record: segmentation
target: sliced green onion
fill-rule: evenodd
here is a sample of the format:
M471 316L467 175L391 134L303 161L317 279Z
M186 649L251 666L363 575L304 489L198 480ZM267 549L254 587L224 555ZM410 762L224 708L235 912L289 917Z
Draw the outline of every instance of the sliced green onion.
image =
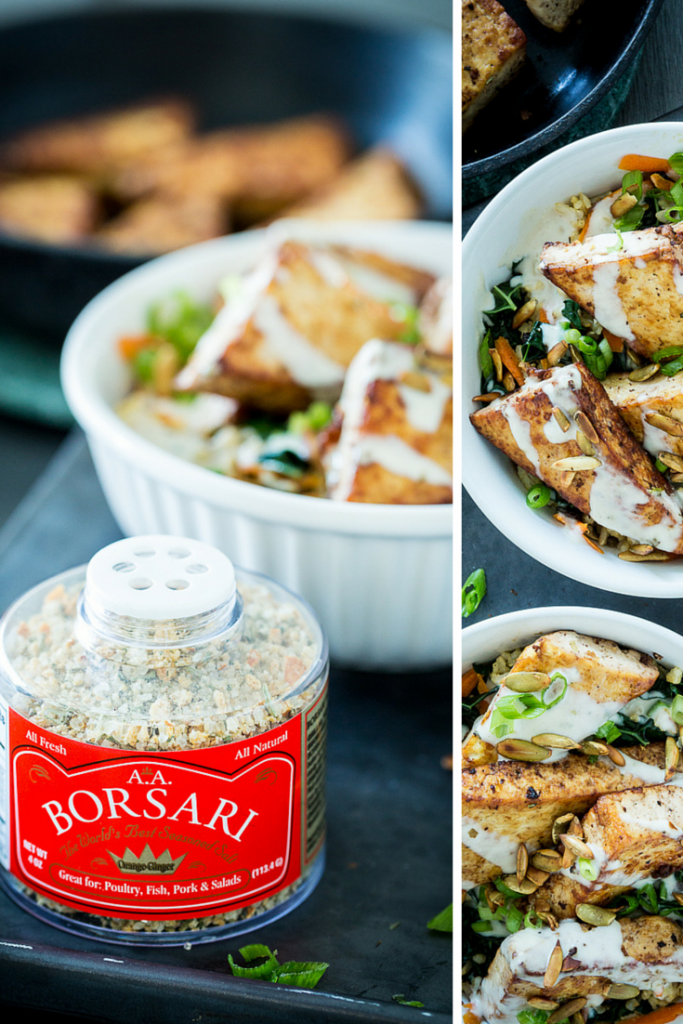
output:
M544 927L544 923L537 914L534 908L532 906L524 916L524 928L540 929Z
M612 246L608 246L606 251L611 253L616 252L622 250L624 246L624 242L621 230L617 225L616 220L614 224L615 231L618 237L618 241Z
M482 375L487 379L494 374L494 368L492 358L489 351L490 345L490 332L487 332L480 343L479 348L479 359Z
M471 925L472 930L478 933L488 933L491 929L490 922L483 920L479 920Z
M141 382L148 383L153 379L154 371L154 365L157 354L157 349L152 347L147 347L139 350L133 358L132 363L133 371Z
M276 983L311 989L315 988L329 966L329 963L317 962L301 962L291 961L276 967L268 980Z
M551 679L551 684L543 691L540 700L534 693L516 694L500 698L495 703L490 723L491 731L498 739L515 730L507 723L521 719L529 720L537 718L556 705L564 698L568 685L566 678L560 673L554 673ZM556 681L561 681L561 691L558 696L548 703L546 697Z
M675 345L677 346L669 346L659 350L652 355L652 362L659 362L664 359L667 359L679 356L683 356L683 346Z
M539 1009L526 1009L517 1014L517 1019L520 1024L546 1024L549 1016L549 1013Z
M620 232L627 232L637 229L640 225L646 211L646 206L639 203L614 221L614 228Z
M511 906L507 912L505 921L507 930L511 933L517 932L522 927L524 919L523 913L515 906Z
M660 366L660 372L666 376L673 376L683 370L683 357L673 360Z
M580 341L581 337L581 332L575 328L571 328L565 331L563 340L568 344L576 344Z
M639 201L642 197L643 172L637 170L633 170L625 173L622 179L622 195L628 191L635 196Z
M526 498L526 502L529 508L538 509L544 507L550 501L551 493L550 489L545 484L539 484L534 486L527 492Z
M468 617L476 611L485 595L487 589L484 569L480 568L473 571L468 577L463 585L461 594L462 612L462 617Z
M609 368L614 358L613 353L608 341L603 338L599 343L599 349L603 356L607 368Z
M668 161L671 168L676 174L683 174L683 153L677 152L671 155Z
M427 923L427 929L448 932L453 932L453 904L451 903Z
M668 468L658 457L655 461L655 465L657 469L660 473L666 473Z
M392 1000L402 1005L420 1008L426 1004L417 1000L407 1000L404 994L392 994Z
M683 694L678 694L673 701L669 713L674 722L678 725L683 725Z
M578 857L578 865L579 871L583 878L590 881L594 881L597 877L598 873L597 868L590 859Z

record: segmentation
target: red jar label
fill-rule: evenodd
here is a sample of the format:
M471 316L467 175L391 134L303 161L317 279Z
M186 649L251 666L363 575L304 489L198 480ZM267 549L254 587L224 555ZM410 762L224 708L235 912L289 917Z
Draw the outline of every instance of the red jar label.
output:
M73 909L130 919L182 919L220 914L265 901L296 881L319 850L324 836L324 770L326 695L324 690L313 706L271 730L245 740L192 751L142 753L93 746L44 730L9 708L5 800L9 829L3 858L12 875L37 892Z

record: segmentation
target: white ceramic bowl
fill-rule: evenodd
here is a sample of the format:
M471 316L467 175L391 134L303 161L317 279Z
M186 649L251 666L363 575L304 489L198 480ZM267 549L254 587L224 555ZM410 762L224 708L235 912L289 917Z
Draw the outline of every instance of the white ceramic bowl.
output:
M668 666L683 666L683 637L667 628L632 615L606 609L574 606L533 608L505 614L482 621L464 629L462 633L462 668L464 672L474 664L486 663L502 653L535 642L540 636L559 630L572 630L581 634L612 641L620 645L654 656Z
M270 576L304 597L315 608L328 634L333 659L351 666L388 671L435 668L449 663L452 657L452 506L388 506L336 502L283 493L221 476L166 452L142 438L121 421L112 409L130 388L129 372L115 349L120 336L141 331L149 304L181 287L200 300L210 300L222 276L250 269L266 246L266 231L252 231L198 245L154 260L119 279L87 305L68 333L62 360L62 382L69 406L85 431L102 487L117 522L125 534L171 533L193 537L215 545L241 566ZM289 236L353 244L441 274L451 273L452 233L449 225L409 222L308 223L289 221Z
M475 432L467 417L476 407L471 398L481 390L476 344L482 335L481 311L487 307L487 290L508 277L510 263L525 254L525 241L547 209L581 191L590 196L617 186L623 175L617 165L625 153L638 153L667 158L683 148L683 123L659 123L622 127L579 140L540 160L504 188L479 217L466 237L463 248L463 481L468 491L489 520L518 547L547 566L578 581L604 590L631 595L668 598L683 596L683 563L634 563L620 560L612 550L600 555L569 530L557 524L546 510L534 512L526 506L524 489L510 460Z

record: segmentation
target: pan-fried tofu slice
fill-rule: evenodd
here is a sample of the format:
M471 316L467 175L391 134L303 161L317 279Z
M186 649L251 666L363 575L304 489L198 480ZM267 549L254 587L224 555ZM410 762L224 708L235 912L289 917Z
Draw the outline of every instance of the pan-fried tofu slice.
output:
M520 70L526 56L526 35L496 0L462 0L462 132L469 128L477 115L493 98Z
M18 170L98 172L108 170L127 160L134 159L145 153L168 145L186 137L194 128L194 114L189 104L182 100L175 99L143 104L102 114L56 122L29 130L7 141L0 148L0 164Z
M603 756L593 765L585 755L573 753L553 764L509 761L464 768L462 775L462 817L463 877L469 886L482 884L502 874L514 872L518 845L524 841L529 851L552 846L551 830L555 819L566 813L583 814L604 794L639 788L648 781L661 784L665 777L664 743L654 743L647 747L621 748L626 764L622 769Z
M99 204L95 192L88 183L72 178L57 175L46 177L30 177L11 180L0 184L0 230L12 234L16 234L55 244L64 243L74 243L88 236L95 226L100 214Z
M593 235L580 242L546 243L542 249L540 267L543 274L592 315L608 331L627 342L636 351L648 357L663 347L683 344L683 245L679 229L666 225L623 233L622 248L614 234Z
M221 310L176 381L179 389L213 391L258 407L281 412L307 407L312 399L336 401L348 366L363 344L374 336L398 338L405 328L392 311L392 302L417 301L433 281L431 275L399 265L380 257L340 248L311 246L287 240L270 250L249 277L244 279L241 293Z
M678 375L669 377L659 374L645 381L630 381L628 372L608 375L604 382L606 393L638 442L655 458L662 452L669 452L683 456L683 379Z
M417 368L414 350L404 344L372 340L364 345L349 367L339 405L343 417L338 444L328 457L328 493L333 500L369 502L387 504L434 504L452 502L452 388L436 374Z
M634 986L652 991L655 997L662 995L666 984L679 982L683 974L683 929L669 917L646 916L638 919L625 919L604 927L591 928L576 921L562 921L557 929L520 929L502 943L473 1002L474 1013L489 1024L517 1024L517 1014L527 1007L529 999L541 997L561 1003L579 996L589 997L589 1006L596 1007L603 1002L613 984ZM544 987L544 978L552 952L559 945L564 957L562 971L553 987Z
M598 875L593 882L583 878L576 863L562 874L552 874L546 883L532 897L549 902L553 913L560 919L576 916L576 906L580 903L604 904L625 890L649 879L667 876L683 865L683 789L670 785L659 785L601 797L582 819L583 838L594 854L593 865Z
M545 26L557 32L564 32L574 14L582 4L584 0L525 0L527 6L533 15Z
M371 150L344 166L331 181L294 205L284 208L278 215L284 217L304 217L319 220L371 219L412 219L419 216L423 205L416 187L400 160L391 151L380 147Z
M114 186L121 196L134 196L156 189L175 194L199 193L214 195L232 201L236 216L253 221L262 219L324 185L336 175L351 153L347 133L336 119L319 115L313 115L270 124L220 130L149 156L120 174Z
M158 195L138 201L106 224L96 233L95 238L102 246L117 252L143 255L167 252L216 237L227 232L228 223L227 212L221 200L209 195L196 195L180 197Z
M533 474L597 523L616 533L667 552L683 553L683 510L671 486L656 469L652 461L629 431L601 385L582 363L533 373L519 389L472 414L471 421L478 431L529 473ZM579 445L579 430L583 435L582 443L592 445L595 454L589 457Z
M426 295L420 308L419 325L422 341L427 353L433 356L442 357L451 360L453 353L453 283L451 278L444 277L437 280Z
M549 680L559 674L567 684L563 699L538 717L508 721L497 714L499 706L521 695L502 683L485 713L475 724L471 736L463 744L463 757L466 763L474 751L470 740L475 737L493 747L503 738L530 740L537 734L547 733L560 734L576 742L593 734L632 700L652 688L659 676L657 667L652 658L636 650L624 649L611 641L584 636L571 631L558 631L544 636L525 648L512 667L509 673L542 673ZM549 704L551 695L559 686L557 681L535 694ZM565 751L556 750L553 759L565 756Z

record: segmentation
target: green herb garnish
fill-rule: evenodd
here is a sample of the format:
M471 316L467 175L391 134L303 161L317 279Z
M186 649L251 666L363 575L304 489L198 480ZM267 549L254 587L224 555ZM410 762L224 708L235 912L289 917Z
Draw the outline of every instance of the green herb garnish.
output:
M317 401L310 405L306 411L296 411L290 414L287 423L287 431L301 435L308 431L318 433L328 425L332 418L332 408L327 402Z
M147 318L147 326L149 333L168 342L173 345L183 363L187 361L198 341L214 320L214 311L210 306L196 302L190 295L183 291L177 291L167 299L154 304L149 310Z
M228 954L228 962L234 976L240 977L257 978L275 983L294 985L298 987L314 989L330 964L319 962L304 962L290 961L280 965L277 959L277 951L272 952L268 947L257 943L240 948L239 952L246 963L251 965L256 960L261 960L261 963L246 967L236 964L232 956Z
M431 930L453 933L453 905L452 903L439 913L427 923L427 928Z
M596 738L604 740L607 744L612 744L622 735L620 731L616 726L612 720L607 720L594 734Z
M462 612L462 617L468 617L476 611L485 595L487 589L484 569L480 568L473 571L468 577L463 585L461 594Z
M424 1006L424 1003L416 1000L408 1000L404 994L392 994L392 1000L402 1005L410 1006L419 1008Z

